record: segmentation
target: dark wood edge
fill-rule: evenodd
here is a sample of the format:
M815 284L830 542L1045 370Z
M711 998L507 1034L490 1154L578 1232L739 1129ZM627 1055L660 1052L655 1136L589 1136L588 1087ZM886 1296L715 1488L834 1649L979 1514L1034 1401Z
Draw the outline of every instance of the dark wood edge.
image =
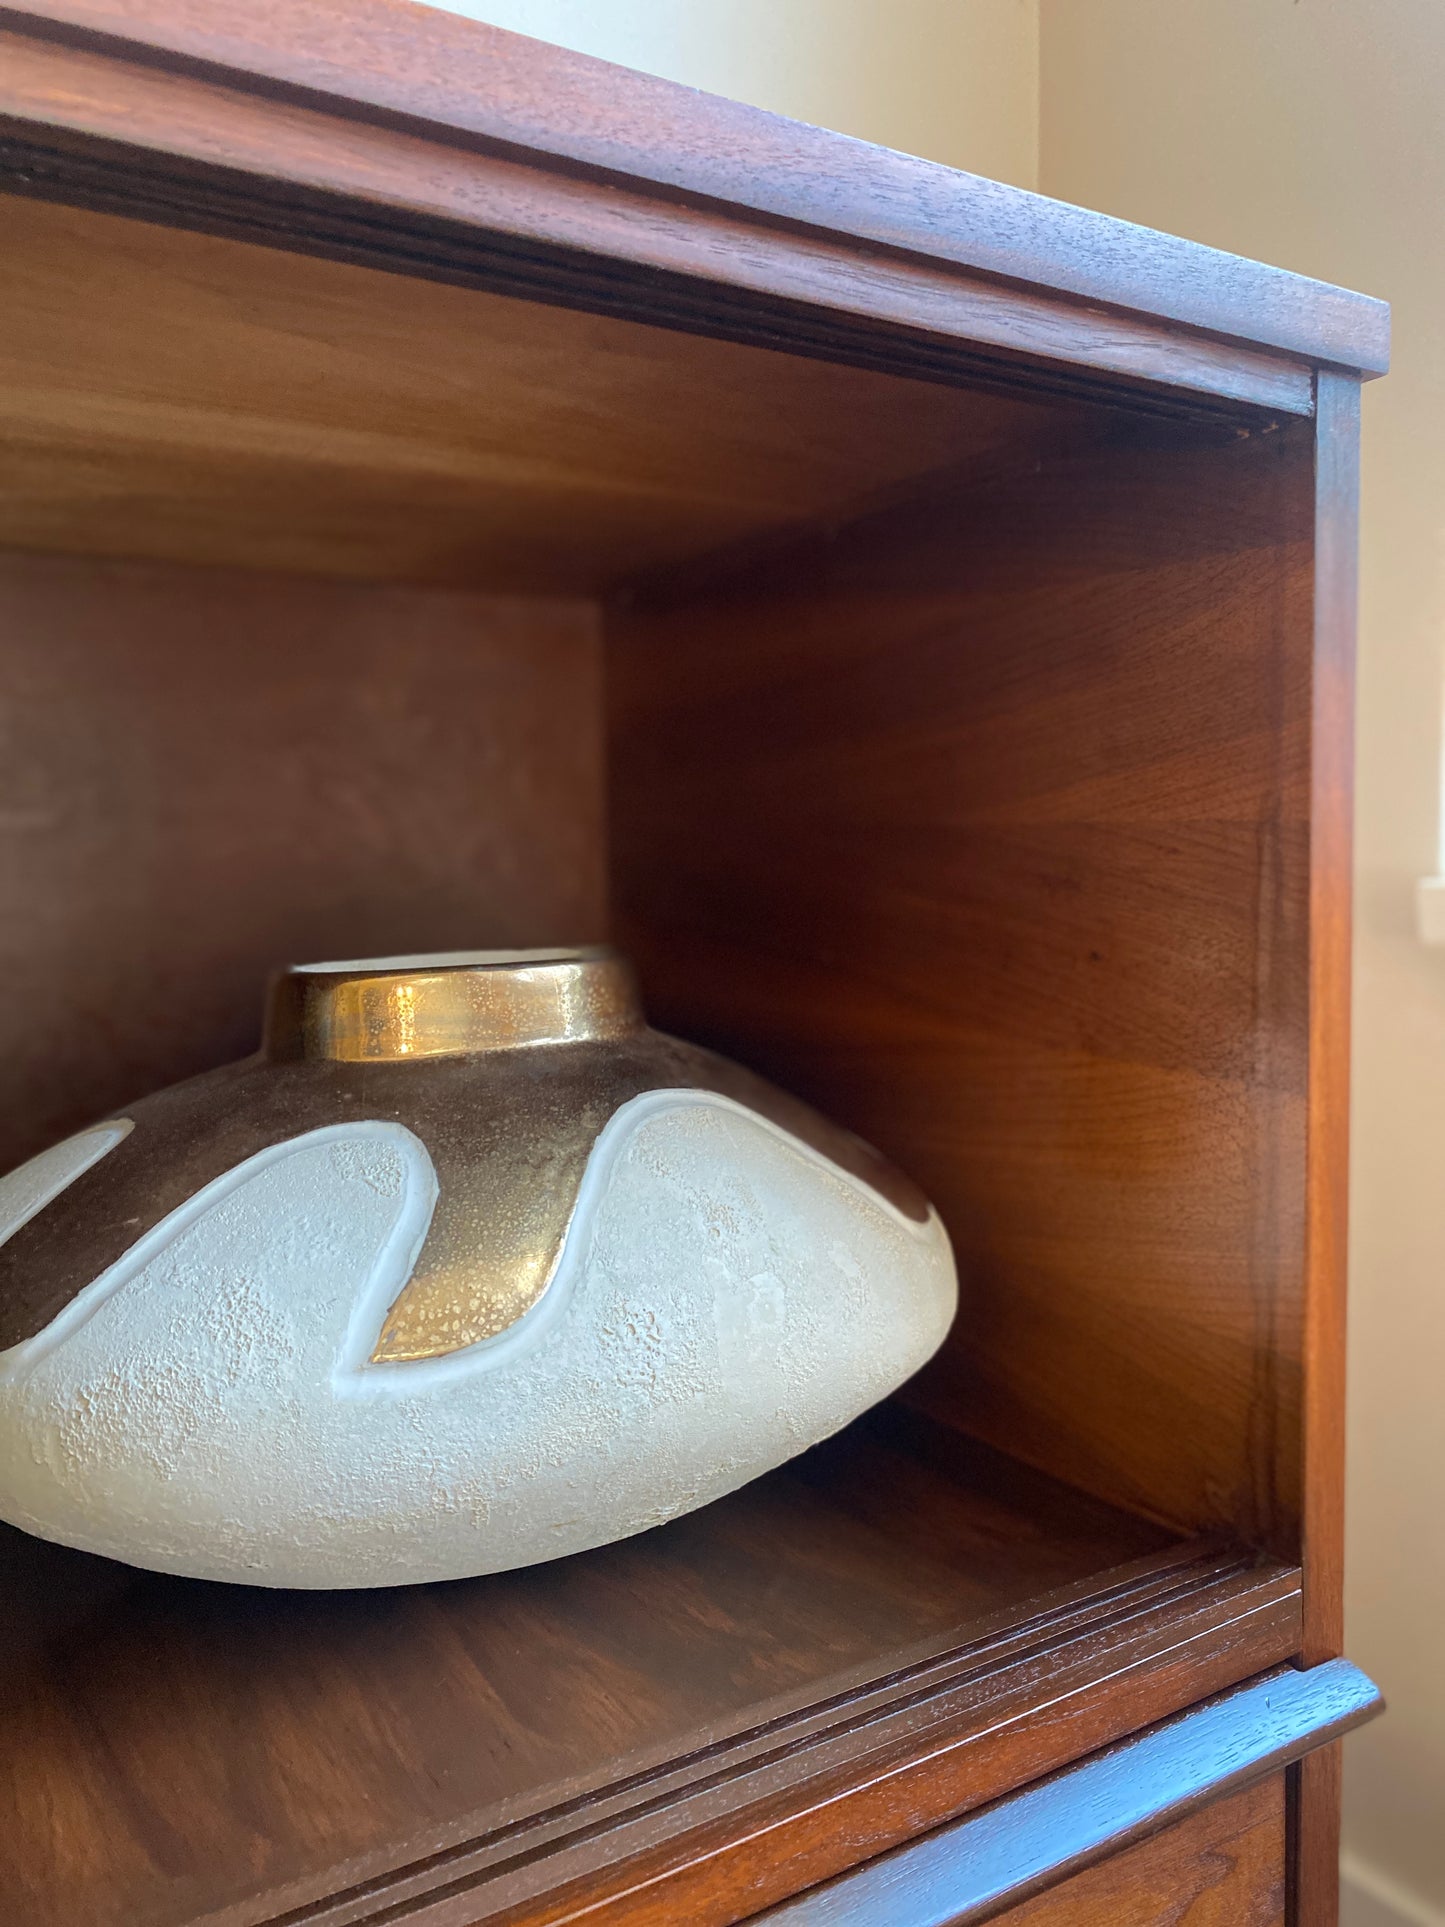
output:
M1342 1659L1309 1670L1281 1669L1205 1704L926 1838L760 1915L772 1927L968 1927L986 1920L1215 1801L1282 1769L1383 1711L1380 1692L1360 1670Z
M1304 1582L1304 1662L1312 1665L1338 1656L1343 1643L1346 1311L1354 706L1360 417L1360 385L1348 376L1322 370L1318 380L1316 420L1314 646L1311 722L1309 1061L1306 1187L1302 1558ZM1291 1920L1295 1927L1334 1927L1338 1917L1341 1767L1336 1748L1304 1760L1292 1777L1290 1848Z
M161 165L152 151L109 140L55 135L42 142L14 118L0 117L0 190L494 293L937 383L1072 401L1105 402L1169 419L1238 418L1242 410L1307 416L1313 409L1313 380L1304 365L1174 340L1153 356L1109 327L1058 327L1062 314L1026 297L1035 328L1050 330L1057 358L1018 351L967 332L971 321L1002 336L1018 318L995 304L988 316L970 315L966 289L955 288L959 334L842 310L610 255L594 254L408 209L399 210L302 185L283 198L240 168Z
M1337 1742L1309 1753L1289 1770L1286 1825L1287 1899L1286 1918L1290 1927L1339 1927L1343 1756L1342 1745Z
M1295 1652L1299 1637L1299 1571L1196 1542L1038 1600L1028 1614L1002 1617L954 1648L918 1650L885 1675L857 1675L830 1693L701 1750L485 1831L407 1865L326 1870L308 1893L294 1889L208 1917L207 1927L356 1927L403 1915L420 1927L505 1918L510 1923L549 1921L573 1888L618 1921L662 1906L667 1918L705 1919L701 1885L738 1879L757 1897L725 1917L732 1919L1033 1778ZM763 1885L744 1863L761 1851L769 1862ZM822 1812L824 1847L811 1839Z
M1051 287L1095 303L1322 361L1378 374L1389 362L1389 310L1376 300L1104 216L402 0L289 0L289 4L223 11L207 0L46 0L46 4L0 9L0 20L32 33L190 67L233 84L323 102L335 113L391 117L457 139L465 136L549 167L578 170L948 263L1021 285Z
M1319 377L1315 451L1314 625L1310 730L1309 969L1309 1049L1306 1189L1303 1478L1304 1492L1303 1549L1306 1622L1304 1657L1309 1664L1340 1655L1343 1633L1345 1318L1347 1246L1355 640L1356 628L1360 405L1360 384L1348 377L1324 371Z
M340 114L148 63L6 34L0 13L0 189L234 238L919 378L1108 400L1165 413L1313 412L1313 372L1305 362L1084 304L1065 294L992 283L955 267L815 230L790 234L745 214L679 202L652 189L545 170L514 157Z

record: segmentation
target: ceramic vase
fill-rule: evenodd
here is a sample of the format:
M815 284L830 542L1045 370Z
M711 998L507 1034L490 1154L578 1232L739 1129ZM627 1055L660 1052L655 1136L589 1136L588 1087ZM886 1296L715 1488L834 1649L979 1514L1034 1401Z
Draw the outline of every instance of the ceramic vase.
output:
M914 1187L861 1142L736 1065L647 1028L628 966L600 951L396 958L290 969L272 983L260 1055L152 1095L0 1178L0 1516L30 1532L146 1567L215 1579L294 1587L370 1586L477 1575L572 1553L648 1528L726 1493L831 1434L914 1372L941 1342L956 1309L954 1267L940 1222Z

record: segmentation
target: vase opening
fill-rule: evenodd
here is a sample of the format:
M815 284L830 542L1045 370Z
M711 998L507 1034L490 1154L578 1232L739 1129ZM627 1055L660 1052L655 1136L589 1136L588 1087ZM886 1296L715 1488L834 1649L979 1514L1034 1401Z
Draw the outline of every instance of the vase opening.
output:
M374 975L404 972L487 969L502 970L552 963L566 963L611 957L612 953L602 946L525 948L435 952L290 964L287 969L289 973L303 975Z
M271 1060L318 1059L347 1062L423 1060L537 1046L612 1040L641 1030L645 1022L631 968L611 950L595 947L428 953L292 965L273 979L268 1000L263 1050Z

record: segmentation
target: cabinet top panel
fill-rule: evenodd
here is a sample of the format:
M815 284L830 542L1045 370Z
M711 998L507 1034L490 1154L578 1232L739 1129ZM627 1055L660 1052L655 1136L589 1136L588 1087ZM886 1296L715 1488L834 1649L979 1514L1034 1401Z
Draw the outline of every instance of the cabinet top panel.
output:
M1389 312L1385 303L1273 268L402 0L262 0L246 10L217 9L211 0L50 0L5 12L0 108L12 131L50 128L62 173L78 139L130 143L132 153L195 166L247 166L242 125L262 102L270 116L276 179L355 192L365 129L512 165L535 185L540 169L561 196L603 182L622 195L605 219L594 210L571 241L601 258L646 253L635 229L623 245L629 192L697 228L727 216L735 256L738 223L773 247L790 236L802 252L826 235L876 265L945 267L996 287L1050 291L1078 310L1098 308L1312 362L1378 374L1388 363ZM362 192L379 203L416 201L399 179L372 178ZM834 273L814 290L823 307L857 307ZM344 130L324 155L316 151L317 114ZM463 218L490 225L496 182L487 207L474 206ZM735 285L744 278L735 259L712 272ZM527 220L513 208L507 222L525 243ZM25 142L15 167L35 171L36 157ZM659 240L653 269L671 265ZM399 148L381 171L403 165Z
M0 434L9 454L0 483L0 548L571 595L609 591L642 574L798 526L833 523L940 473L1027 459L1098 414L1080 405L927 382L341 261L40 200L0 195L0 254L7 266L6 320L0 352Z

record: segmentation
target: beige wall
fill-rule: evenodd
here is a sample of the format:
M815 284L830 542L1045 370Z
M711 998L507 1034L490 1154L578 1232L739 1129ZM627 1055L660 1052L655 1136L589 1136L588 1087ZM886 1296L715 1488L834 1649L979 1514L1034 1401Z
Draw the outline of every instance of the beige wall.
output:
M1017 184L1033 187L1037 162L1037 0L441 0L450 10L789 115Z
M1413 882L1437 867L1445 571L1445 2L1433 0L1041 0L1041 186L1045 192L1378 294L1395 304L1395 370L1366 390L1358 753L1357 898L1348 1595L1349 1651L1384 1686L1392 1712L1347 1748L1346 1852L1367 1884L1379 1872L1445 1913L1445 975L1445 951L1424 951L1413 935Z
M1413 936L1412 883L1437 867L1445 577L1445 0L462 0L455 10L1133 219L1386 296L1396 305L1396 372L1367 391L1361 634L1349 1597L1349 1648L1392 1697L1391 1717L1350 1742L1346 1844L1362 1886L1395 1891L1398 1907L1370 1919L1445 1921L1445 1349L1445 951L1425 952Z

